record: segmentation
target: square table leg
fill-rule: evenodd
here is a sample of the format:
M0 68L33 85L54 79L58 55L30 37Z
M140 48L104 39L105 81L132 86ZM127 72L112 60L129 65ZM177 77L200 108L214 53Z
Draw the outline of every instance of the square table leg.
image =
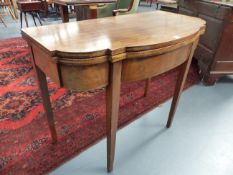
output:
M172 124L174 116L175 113L177 108L180 97L182 93L183 88L186 81L186 80L189 70L192 60L193 55L196 48L199 40L197 39L198 40L194 42L190 50L189 56L188 60L183 63L179 68L180 69L179 72L178 79L177 81L175 90L171 106L168 119L166 126L168 128L170 128Z
M46 77L45 73L36 65L34 58L34 56L32 48L31 49L31 61L33 65L33 69L35 74L36 80L37 78L37 83L39 87L41 93L43 104L44 109L46 114L49 127L51 136L52 138L52 142L55 143L57 142L57 134L56 130L55 125L52 108L51 105L48 88Z
M122 63L121 61L119 62L113 63L110 67L110 72L109 85L107 86L106 95L106 107L107 127L106 125L107 133L107 168L108 172L111 172L113 168L114 157L115 153L115 149L116 135L118 124L119 103L120 99L121 74L122 64Z

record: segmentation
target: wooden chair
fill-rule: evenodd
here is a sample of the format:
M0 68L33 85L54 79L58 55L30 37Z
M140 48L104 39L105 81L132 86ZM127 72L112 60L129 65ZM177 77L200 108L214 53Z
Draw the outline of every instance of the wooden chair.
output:
M99 18L108 17L113 15L113 10L115 10L117 6L117 3L113 3L111 4L98 4L97 9L97 18Z
M139 5L140 0L121 0L117 2L117 9L115 10L113 10L113 14L114 16L121 15L136 13Z
M4 26L7 27L6 23L4 21L2 16L1 15L0 13L0 22L3 23Z
M13 20L16 20L16 16L14 14L13 7L10 1L8 0L0 0L0 8L1 8L7 11L7 13L11 16ZM3 21L2 17L1 20L2 21Z
M97 18L99 18L111 16L121 15L133 13L136 13L137 9L138 9L139 3L140 0L118 0L117 3L110 4L98 5L97 10Z

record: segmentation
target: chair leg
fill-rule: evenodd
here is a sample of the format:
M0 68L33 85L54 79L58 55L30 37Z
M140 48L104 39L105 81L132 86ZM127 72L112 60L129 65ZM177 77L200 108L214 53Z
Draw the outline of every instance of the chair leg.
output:
M16 21L17 20L11 7L7 7L8 11L12 18L12 19Z
M110 70L111 70L110 75L109 85L107 86L106 95L106 99L107 125L106 130L107 128L107 168L108 172L111 172L113 168L113 165L115 153L116 131L117 133L118 120L119 104L120 96L121 74L122 62L118 62L113 64L112 63Z
M20 25L22 29L22 12L20 10Z
M40 24L42 27L42 24L40 16L38 12L36 12L37 17Z
M32 12L30 13L33 19L35 26L37 26L34 15L34 13Z
M181 65L180 64L180 69L176 86L172 102L166 127L169 128L171 127L174 117L179 100L185 83L192 60L193 54L196 47L198 43L198 40L193 43L188 60L186 61Z
M0 16L0 20L3 24L6 28L7 26L3 19L1 15Z
M17 2L13 0L9 0L11 1L11 8L16 19L17 21L18 17L17 4Z
M26 24L27 28L28 26L28 20L27 19L26 12L24 12L24 16Z

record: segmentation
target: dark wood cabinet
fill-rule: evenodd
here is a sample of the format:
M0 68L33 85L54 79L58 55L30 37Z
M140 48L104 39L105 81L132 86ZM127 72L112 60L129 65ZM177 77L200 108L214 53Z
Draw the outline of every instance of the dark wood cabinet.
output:
M214 85L217 80L222 76L230 74L233 74L233 3L228 4L214 1L196 0L180 0L178 9L179 13L188 15L193 16L197 16L207 21L207 25L206 32L201 38L197 49L194 56L198 61L199 66L203 81L207 85Z

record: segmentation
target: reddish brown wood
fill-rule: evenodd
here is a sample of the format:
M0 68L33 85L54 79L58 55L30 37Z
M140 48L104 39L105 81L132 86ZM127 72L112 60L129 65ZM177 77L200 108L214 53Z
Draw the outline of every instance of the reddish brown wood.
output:
M52 138L52 142L55 143L57 142L57 135L55 125L52 109L49 96L48 88L47 83L46 76L36 65L36 70L38 78L39 85L43 102L43 104L47 118L50 131Z
M148 93L150 85L151 79L150 78L146 80L145 83L144 96L145 98L148 94Z
M31 53L31 61L33 65L34 74L37 81L37 83L39 87L41 94L43 102L43 106L46 114L49 127L51 136L52 138L52 143L56 143L57 141L57 136L54 119L51 105L49 95L48 87L45 73L42 71L40 69L36 64L34 59L34 55L32 47L30 47Z
M187 71L190 64L194 48L193 43L197 43L200 36L205 31L205 21L200 19L159 11L153 12L100 19L82 21L75 23L52 25L36 28L22 29L23 36L32 47L34 69L35 69L42 94L44 105L48 119L52 137L56 139L55 127L51 108L45 74L47 75L59 85L71 89L85 91L102 88L107 86L106 97L107 127L107 162L108 172L112 171L115 151L116 134L118 121L120 90L121 82L126 82L144 80L163 73L181 65L181 72L171 110L169 120L168 126L171 124L178 102L183 85L187 75ZM176 30L172 29L176 23ZM176 22L182 20L182 24ZM127 20L127 25L124 24Z
M176 111L181 94L186 80L192 59L193 55L198 43L198 39L192 46L190 50L190 54L188 60L183 63L183 64L179 66L180 68L178 78L176 85L175 91L173 97L172 103L171 106L167 123L166 127L169 128L171 127L174 117L174 115Z
M115 148L116 134L118 123L119 103L120 94L121 76L122 63L121 61L111 65L110 70L109 81L109 85L107 86L106 95L106 99L107 125L106 130L107 128L107 168L108 172L111 172L113 168L113 165L115 153Z
M89 8L89 17L90 15L89 19L96 19L97 17L97 8Z

